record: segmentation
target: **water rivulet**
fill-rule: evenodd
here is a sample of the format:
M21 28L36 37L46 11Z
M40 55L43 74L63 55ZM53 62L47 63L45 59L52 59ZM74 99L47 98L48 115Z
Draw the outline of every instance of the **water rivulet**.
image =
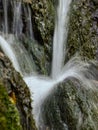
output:
M67 82L68 79L72 78L74 82L78 82L78 86L80 87L79 83L83 86L85 91L92 91L96 90L97 92L97 88L95 83L93 79L93 74L90 68L90 64L87 62L82 61L78 54L74 55L67 63L65 63L66 49L67 40L68 26L70 8L71 0L59 0L57 8L57 12L55 20L55 26L53 42L52 66L51 75L49 76L38 75L34 70L31 57L19 40L20 37L24 36L29 37L32 41L34 40L32 24L31 13L29 6L23 6L21 1L19 2L12 1L10 2L5 0L1 2L3 9L3 13L1 10L2 15L0 16L2 20L1 19L0 27L2 34L1 32L0 41L0 45L3 50L12 62L16 70L22 75L24 80L28 86L32 95L33 100L33 112L36 123L37 126L39 130L49 129L54 130L71 130L72 128L71 123L73 126L73 121L72 123L70 119L65 121L65 122L61 120L62 124L62 127L59 126L58 125L56 129L53 124L56 122L51 122L52 121L51 112L50 113L50 117L49 121L46 121L48 117L44 117L44 111L46 114L46 112L49 108L53 109L51 106L45 107L44 103L47 103L45 99L54 91L54 93L57 89L57 85L63 82ZM79 119L76 122L76 127L72 129L74 130L85 130L81 127L84 122L83 121L85 115L83 115L82 111L77 115L74 116ZM87 117L89 117L90 121L93 125L86 129L88 129L97 130L97 126L96 123L93 118L89 113ZM9 6L13 6L14 10L8 10L13 12L11 17L12 21L9 22L8 17L9 19L7 11ZM23 10L24 11L27 18L27 21L24 25L24 21L22 15L21 16ZM94 106L94 109L97 109L97 106L95 102L91 102L90 107ZM70 105L70 100L74 99L76 101L76 97L74 97L70 96L70 90L68 98L70 98L69 103ZM67 111L66 111L64 116L68 118ZM77 92L77 99L80 103L83 102L78 99L78 94ZM53 118L58 118L56 116L60 116L63 114L58 114ZM43 111L43 105L46 109L48 109ZM57 102L59 103L64 101L62 100ZM59 109L59 108L55 111L58 111L57 113L59 113ZM50 98L46 100L48 101L51 98L49 97ZM74 103L72 107L76 105ZM69 126L66 124L69 123ZM50 122L50 124L46 123ZM67 110L66 107L65 110ZM64 118L63 115L62 118ZM74 96L74 91L73 94Z

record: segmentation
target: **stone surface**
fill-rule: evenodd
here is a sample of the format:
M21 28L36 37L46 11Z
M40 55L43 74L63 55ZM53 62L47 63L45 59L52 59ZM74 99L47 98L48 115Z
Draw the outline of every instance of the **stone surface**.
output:
M75 79L72 79L72 81L70 80L64 81L66 82L59 85L57 90L55 90L53 94L47 98L45 103L44 103L42 111L43 113L43 117L45 122L44 127L48 128L50 130L88 130L97 130L98 124L98 105L97 107L98 101L98 91L96 92L92 92L91 90L87 90L82 87Z
M20 119L18 111L16 107L13 103L10 102L8 94L6 89L3 83L2 82L1 80L0 83L0 129L3 130L3 129L6 130L10 130L8 129L13 130L22 130L21 124L20 123Z
M36 130L35 123L33 119L31 103L32 102L30 96L30 92L28 88L24 82L22 78L18 72L16 72L8 58L4 55L4 52L3 54L1 50L0 53L0 81L1 79L7 92L4 93L8 93L11 97L12 100L17 100L13 102L16 102L15 107L12 108L16 108L17 108L19 115L20 121L21 127L22 125L22 130ZM12 94L10 93L14 93L15 95L15 97L11 96ZM7 103L5 107L9 107L9 106ZM10 119L10 117L12 115L8 115ZM13 112L15 111L13 110L15 109L11 110ZM9 98L7 97L9 96L5 97L5 98ZM6 113L5 118L7 115ZM11 120L14 121L14 119ZM11 123L10 126L11 128ZM2 100L4 100L3 98ZM1 111L1 107L0 109Z
M85 60L92 59L96 59L96 57L98 57L97 51L98 45L98 25L97 27L98 21L96 15L97 15L97 11L98 5L96 4L91 0L73 0L71 7L70 20L69 26L68 41L68 48L69 50L68 57L70 57L76 53L77 51Z

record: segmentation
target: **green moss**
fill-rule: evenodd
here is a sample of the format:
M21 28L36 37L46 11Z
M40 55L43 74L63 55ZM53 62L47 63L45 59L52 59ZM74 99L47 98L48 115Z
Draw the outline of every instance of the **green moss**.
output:
M22 128L20 124L20 121L19 114L16 107L15 106L15 105L10 102L9 97L5 88L3 84L0 82L0 130L21 130Z

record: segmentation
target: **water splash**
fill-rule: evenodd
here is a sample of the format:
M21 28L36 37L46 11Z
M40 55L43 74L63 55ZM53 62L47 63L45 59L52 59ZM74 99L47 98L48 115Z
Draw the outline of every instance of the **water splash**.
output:
M37 127L41 126L40 125L39 117L41 116L41 108L42 104L47 96L51 91L54 85L55 85L55 81L48 77L40 76L33 76L35 75L31 76L24 77L24 80L29 87L31 92L32 98L34 99L33 104L33 110L34 118L36 122Z
M26 17L28 16L27 20L27 28L30 29L26 32L28 32L28 35L26 36L30 36L30 37L33 41L34 38L32 25L31 16L31 11L29 6L27 6L28 11ZM30 15L28 15L28 14L29 14Z
M82 85L83 86L87 89L92 89L92 90L96 89L96 84L93 82L92 77L93 77L92 73L89 69L89 64L82 61L81 61L79 57L76 56L74 57L68 61L68 62L63 68L58 77L54 78L54 79L49 77L39 76L35 75L37 76L30 76L24 77L24 80L29 87L32 95L33 100L34 98L33 105L33 109L34 119L35 117L37 127L40 129L39 127L42 126L42 118L40 123L40 118L42 113L41 112L41 108L44 101L49 94L55 90L58 84L64 82L62 81L66 81L66 79L74 78L78 80ZM88 74L89 78L88 80L87 76Z

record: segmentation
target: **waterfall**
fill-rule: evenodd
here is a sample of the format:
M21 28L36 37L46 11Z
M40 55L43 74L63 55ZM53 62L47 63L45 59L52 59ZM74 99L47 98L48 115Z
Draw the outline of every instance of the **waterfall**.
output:
M15 51L15 47L17 42L13 41L15 43L11 44L10 44L9 40L3 36L0 36L0 46L3 50L4 52L9 58L12 61L13 65L18 72L22 75L24 80L30 89L33 100L33 112L37 127L38 127L38 129L41 124L40 120L39 119L41 115L41 108L44 101L48 94L52 92L52 90L56 88L57 84L58 84L68 78L73 77L77 79L84 84L85 84L85 86L89 88L93 88L94 85L93 85L92 81L85 77L86 73L87 75L92 76L89 70L88 71L89 65L89 64L82 61L81 60L78 56L75 56L72 58L64 65L64 57L66 49L67 38L68 26L69 14L68 14L70 7L71 0L59 0L59 2L57 10L57 17L55 23L55 27L53 43L53 51L52 70L52 76L47 77L47 76L38 75L33 73L33 74L30 73L25 76L24 72L23 71L19 62L23 62L20 60L19 61L19 56L21 57L22 55L23 54L24 55L25 50L18 44L19 45L17 48L17 53L16 52ZM27 16L28 14L26 25L26 30L23 29L23 23L21 13L22 9L21 5L22 7L21 1L19 2L20 1L15 2L14 0L14 8L13 12L14 12L12 32L10 32L18 37L23 33L25 32L25 35L29 36L32 40L34 38L32 29L31 12L29 6L26 11L25 6L24 8L25 16ZM4 5L4 10L5 22L4 20L5 25L4 25L6 29L5 33L8 33L8 29L7 14L7 4L5 1ZM25 69L23 66L25 64L32 64L32 60L30 59L29 58L29 54L25 55L24 62L26 62L22 64L22 67ZM32 65L25 67L31 68L30 71L34 70L33 69ZM19 54L16 54L18 53L22 54L18 56L17 55ZM25 59L29 59L28 61ZM19 48L20 46L20 50Z
M29 23L27 25L29 26L27 28L29 29L28 33L28 37L29 35L31 39L34 39L33 33L32 29L33 31L32 26L31 13L31 11L28 5L27 10L28 8L28 13L25 14L27 14L26 17L28 16L27 21ZM28 14L29 14L30 15L28 15Z
M53 41L53 55L52 70L52 76L53 78L58 77L59 74L64 64L64 47L66 51L66 45L65 47L67 38L68 26L68 22L69 16L68 14L69 8L71 1L72 0L59 0L59 3L57 11L57 16L55 24L54 38Z
M6 33L7 35L8 31L8 15L7 14L8 2L7 0L3 0L3 4L4 12L4 31L3 29L4 33Z
M0 36L0 46L4 52L9 58L12 62L14 67L17 71L21 73L21 71L17 60L12 47L11 48L10 44L8 44L4 38Z
M22 35L26 35L24 36L28 37L33 40L34 39L33 32L32 21L31 14L31 10L28 4L24 4L22 0L17 1L17 0L16 1L10 0L1 0L0 2L1 6L0 4L1 9L0 14L0 26L1 30L0 31L4 32L5 34L9 34L9 33L13 34L18 38L22 36Z
M22 20L21 16L22 18L21 13L21 3L22 5L21 1L16 2L18 1L14 1L14 12L13 25L13 32L18 38L20 34L21 35L22 34L22 30L23 26Z
M2 49L9 58L12 61L13 65L17 71L21 73L21 75L27 75L29 73L34 73L33 70L33 66L32 60L27 51L19 39L25 38L23 40L27 37L29 39L34 40L32 24L31 11L31 10L28 4L26 4L26 5L22 3L22 0L17 1L9 0L1 0L0 2L2 11L0 11L0 32L0 45ZM11 14L9 16L9 10Z

